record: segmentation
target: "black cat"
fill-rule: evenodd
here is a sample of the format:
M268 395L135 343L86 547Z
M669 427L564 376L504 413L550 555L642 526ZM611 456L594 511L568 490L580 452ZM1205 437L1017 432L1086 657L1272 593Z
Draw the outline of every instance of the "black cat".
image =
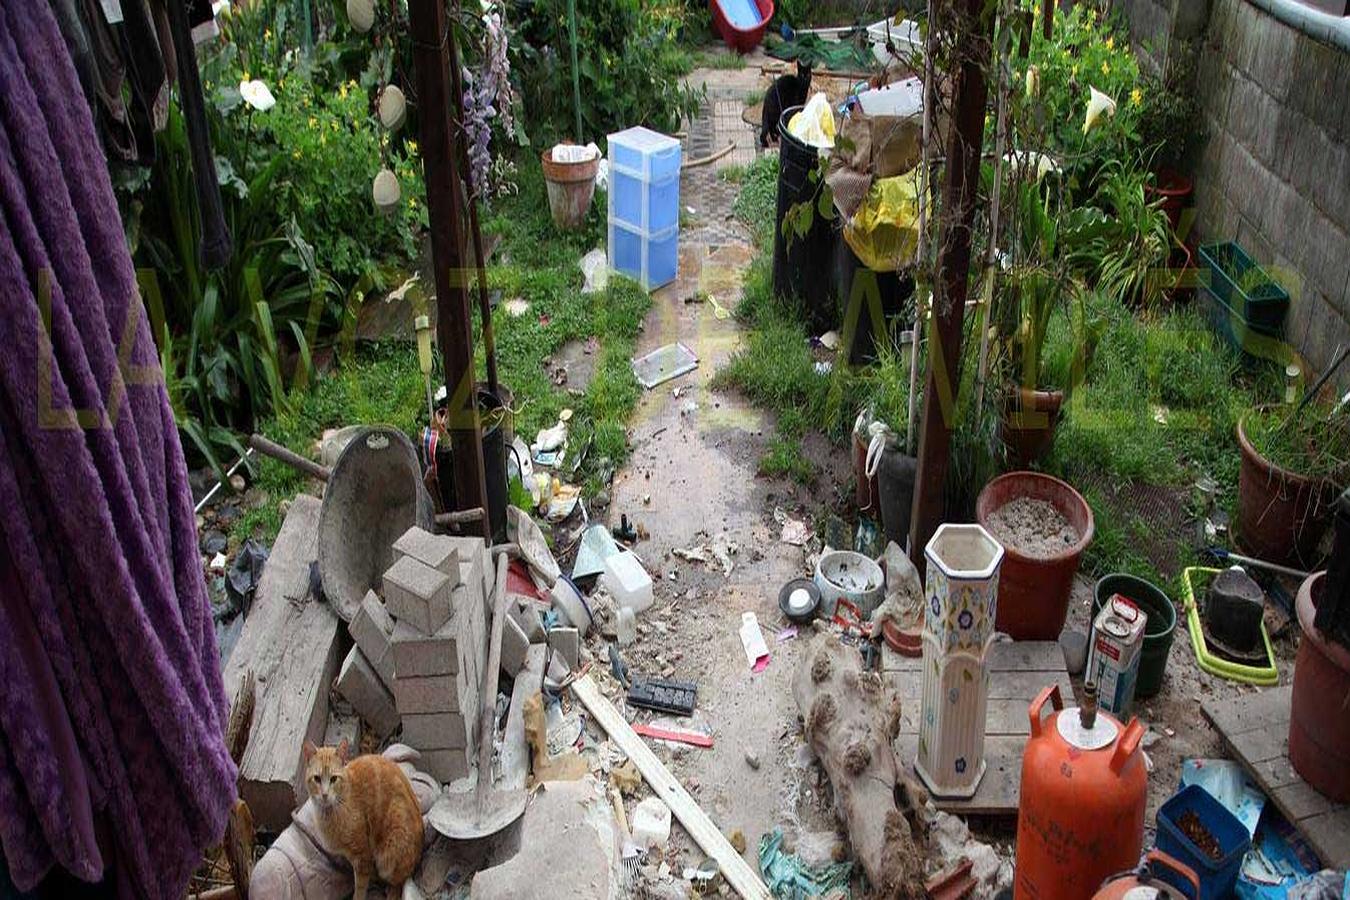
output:
M779 124L783 110L806 104L812 77L812 64L798 61L796 74L786 74L776 79L766 93L763 105L760 135L761 147L768 147L771 142L777 143L780 137Z

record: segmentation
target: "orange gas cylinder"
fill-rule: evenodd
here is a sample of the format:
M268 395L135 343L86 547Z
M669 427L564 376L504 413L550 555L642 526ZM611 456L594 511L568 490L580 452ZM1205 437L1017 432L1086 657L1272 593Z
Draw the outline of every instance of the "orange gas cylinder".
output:
M1030 706L1030 736L1023 757L1014 879L1014 900L1085 900L1110 876L1131 869L1139 860L1143 846L1147 775L1140 743L1145 730L1135 718L1126 727L1111 716L1097 711L1095 685L1089 683L1083 708L1065 710L1058 685L1044 688ZM1046 702L1053 704L1054 711L1043 719Z
M1146 856L1144 861L1136 870L1111 879L1093 896L1093 900L1184 900L1200 900L1201 894L1199 879L1192 869L1162 851L1152 850ZM1187 883L1189 889L1183 893L1162 879L1158 872L1161 868L1170 870Z

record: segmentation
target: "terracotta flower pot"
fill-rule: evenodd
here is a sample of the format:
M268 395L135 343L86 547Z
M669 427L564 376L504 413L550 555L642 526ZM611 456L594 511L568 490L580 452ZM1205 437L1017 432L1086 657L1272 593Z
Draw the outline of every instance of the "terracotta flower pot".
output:
M1000 434L1008 452L1009 465L1016 469L1023 469L1042 458L1051 447L1064 398L1063 391L1031 389L1017 386L1009 391L1006 398Z
M1238 506L1237 541L1248 555L1274 563L1307 568L1316 564L1317 547L1331 519L1336 492L1335 486L1323 479L1309 478L1274 464L1255 449L1245 433L1243 421L1239 420L1236 431L1241 453Z
M1305 579L1298 592L1296 607L1302 635L1296 658L1292 694L1289 737L1290 761L1299 775L1315 789L1334 802L1350 802L1350 650L1319 632L1314 623L1316 608L1325 580L1326 572L1318 572Z
M1037 472L1019 471L1008 473L990 481L980 493L976 506L977 521L988 530L990 517L1007 503L1020 498L1043 500L1051 504L1080 535L1077 543L1054 556L1041 558L1026 555L1014 547L1007 546L1001 569L997 600L996 627L1016 640L1056 640L1063 628L1074 578L1083 552L1091 541L1094 533L1094 521L1091 509L1075 488L1060 480Z
M1150 202L1161 200L1161 207L1166 214L1173 232L1176 233L1180 225L1181 213L1189 203L1194 187L1191 179L1173 170L1165 169L1157 173L1157 185L1145 185L1145 194Z
M582 224L592 203L600 160L599 156L580 162L554 162L551 148L542 152L541 159L552 217L555 225L562 229L574 229Z

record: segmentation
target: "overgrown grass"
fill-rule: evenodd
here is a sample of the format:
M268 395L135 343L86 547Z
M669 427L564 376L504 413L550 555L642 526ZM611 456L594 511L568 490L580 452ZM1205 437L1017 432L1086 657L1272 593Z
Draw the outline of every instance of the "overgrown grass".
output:
M608 461L616 465L627 457L627 420L641 392L629 364L650 298L634 281L613 276L606 291L583 295L579 260L590 248L603 245L603 195L599 195L583 230L561 235L552 226L538 160L521 160L520 195L500 200L483 224L485 232L501 236L501 243L488 271L490 287L503 298L493 317L499 376L514 394L516 431L528 442L539 429L554 424L562 408L573 408L573 447L578 450L593 436L585 474ZM358 423L389 423L415 436L425 423L425 392L413 344L389 341L361 348L262 429L265 434L302 454L314 455L315 442L325 429ZM256 534L272 539L280 525L279 503L302 489L305 480L283 464L262 459L256 483L267 493L268 501L239 519L234 532L241 538ZM554 385L541 362L568 342L593 337L599 341L595 373L580 397ZM529 309L516 318L501 309L506 300L523 298ZM482 341L476 339L477 374L486 377Z
M771 247L776 213L779 161L777 155L763 155L739 173L737 182L742 186L733 207L733 214L752 229L757 244L763 249Z
M693 63L695 68L703 68L719 70L743 70L746 66L746 61L742 55L726 48L720 47L703 47L693 52Z

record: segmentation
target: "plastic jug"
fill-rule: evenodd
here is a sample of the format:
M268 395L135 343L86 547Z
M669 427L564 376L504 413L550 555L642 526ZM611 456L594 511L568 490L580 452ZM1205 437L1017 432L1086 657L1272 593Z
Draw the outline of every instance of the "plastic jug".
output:
M620 607L630 608L636 613L640 613L652 605L654 599L652 580L633 552L624 550L605 559L605 570L602 577L603 584Z

